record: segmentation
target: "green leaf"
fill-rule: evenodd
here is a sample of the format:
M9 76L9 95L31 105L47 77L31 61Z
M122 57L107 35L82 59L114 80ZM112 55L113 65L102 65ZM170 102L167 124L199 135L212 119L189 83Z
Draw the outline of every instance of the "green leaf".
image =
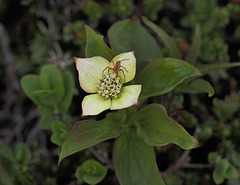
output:
M88 160L84 162L83 165L78 167L75 174L78 180L85 182L91 185L94 185L98 183L103 180L106 175L107 171L107 169L98 162L94 160Z
M15 149L15 157L18 164L23 165L21 166L27 165L31 158L31 153L28 147L24 144L21 143L17 145Z
M213 173L213 178L216 184L219 184L223 182L225 178L225 174L229 166L229 163L225 160L223 159L222 158L216 166Z
M10 176L11 176L15 174L16 162L14 155L10 148L7 144L1 143L0 144L0 165L2 165L2 167L6 173Z
M198 69L200 70L203 75L204 75L210 72L222 69L225 69L235 67L240 67L240 62L235 62L231 63L217 63L205 64L197 65Z
M153 96L161 95L167 93L172 90L185 79L189 77L195 76L200 74L199 70L193 66L183 61L177 59L169 58L163 58L155 61L146 66L142 73L141 72L140 77L138 81L142 86L141 98L144 99Z
M118 22L111 26L111 27L108 31L108 35L110 43L112 49L118 53L121 53L135 50L135 55L138 61L151 61L153 60L161 57L161 48L160 48L155 40L146 30L141 24L138 18L135 19L128 19L121 21Z
M15 162L15 158L13 154L13 153L8 145L3 143L0 143L0 156L1 156L5 159L3 160L7 160L11 162L11 163L15 163L16 161Z
M218 184L222 183L225 179L230 179L239 177L238 176L238 172L236 168L230 164L227 160L221 159L220 159L217 164L214 170L213 174L213 178L216 184Z
M25 75L25 76L21 78L21 85L25 94L36 104L39 105L41 105L41 102L39 100L39 95L34 92L36 92L42 90L42 86L41 86L39 77L38 75L30 74L29 75Z
M109 113L105 119L100 121L88 120L84 121L80 121L76 123L66 139L62 146L62 150L59 159L59 163L66 157L77 152L89 147L106 140L111 138L115 138L118 137L122 130L122 126L121 126L119 117L116 117L113 113Z
M196 79L189 83L185 83L185 81L176 88L177 93L178 92L185 93L190 93L194 94L201 93L208 93L209 97L213 96L214 94L215 93L213 88L209 82L203 79Z
M54 113L54 109L50 107L44 106L39 106L39 110L41 114L41 119L39 125L40 128L43 129L50 129L52 124L56 121L56 117Z
M229 166L226 171L225 176L227 179L231 179L239 177L238 176L238 171L234 166L230 165Z
M210 164L214 164L219 163L220 159L221 161L221 156L216 152L212 152L208 154L208 160Z
M147 145L142 137L139 137L136 133L136 129L129 128L129 129L122 133L122 134L117 140L114 145L114 163L117 175L119 179L121 185L164 185L164 183L160 176L156 163L155 158L155 154L152 146Z
M13 185L13 184L10 177L9 176L5 170L2 166L0 162L0 184L3 185Z
M217 172L217 171L214 170L213 175L213 179L216 184L221 184L224 180L225 179L222 175L222 174Z
M201 46L201 32L200 27L197 23L195 30L194 37L193 36L193 41L189 50L188 54L185 59L187 62L194 65L200 52Z
M61 73L57 68L56 66L49 64L50 65L43 66L43 67L40 73L40 82L44 90L48 90L45 92L47 92L46 94L40 97L40 102L45 105L53 107L57 107L55 106L60 102L63 97L65 92L63 79Z
M173 143L179 145L181 148L186 149L190 149L194 148L198 146L198 141L188 133L186 131L183 127L169 117L168 116L166 110L162 105L158 104L151 104L143 108L135 115L138 122L138 133L145 138L146 143L150 145L160 146L165 145L169 143Z
M52 142L57 145L60 146L61 146L64 141L69 133L70 132L70 128L67 125L60 121L56 121L58 122L54 122L51 127L52 128L52 132L51 141Z
M161 41L162 43L166 48L168 52L169 57L171 57L181 59L181 55L180 51L175 42L165 31L149 20L145 17L143 17L143 22L155 32Z
M110 61L114 58L117 54L110 49L104 42L103 40L103 36L100 35L96 33L93 29L86 25L85 24L85 28L87 36L87 43L85 53L86 51L86 56L87 58L96 56L100 56Z
M58 107L60 109L64 111L65 112L67 112L71 104L73 96L74 88L75 87L74 80L73 76L71 72L64 72L62 75L62 77L63 79L65 92L63 97L61 101L59 102Z

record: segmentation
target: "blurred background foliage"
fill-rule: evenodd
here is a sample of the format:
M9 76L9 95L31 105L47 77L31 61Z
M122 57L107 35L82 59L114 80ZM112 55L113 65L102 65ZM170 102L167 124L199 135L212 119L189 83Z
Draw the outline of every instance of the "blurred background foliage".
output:
M200 24L202 42L197 64L240 62L240 0L180 0L101 0L44 0L40 1L34 0L0 0L1 49L0 54L0 151L0 183L7 185L13 184L17 185L40 184L48 185L61 184L85 184L79 181L81 174L75 171L83 162L89 159L99 159L103 156L111 158L111 142L106 142L84 151L64 160L60 167L57 167L59 148L70 129L60 122L54 123L51 130L39 130L39 122L41 118L36 106L25 96L20 86L20 78L27 73L39 73L42 66L46 64L54 64L62 72L71 71L75 79L75 88L72 104L69 111L71 116L70 125L81 118L81 101L85 93L79 87L73 56L85 57L86 34L84 28L85 23L105 37L104 41L108 44L107 32L111 25L118 21L135 16L139 17L144 16L153 21L171 35L178 45L182 54L187 55L191 44L196 24ZM200 141L200 147L191 151L184 151L172 145L156 148L158 165L161 173L167 185L192 185L203 184L208 185L219 184L236 185L240 184L240 82L240 68L235 68L210 73L204 77L214 86L215 94L211 99L205 94L195 95L171 93L160 97L153 97L148 101L161 103L168 108L168 114L181 124ZM106 177L100 184L119 184L110 163ZM162 53L163 57L167 57L167 52L163 49ZM61 121L66 122L66 117L59 117ZM105 115L101 115L96 118L100 119ZM55 116L59 116L56 111ZM190 159L192 163L188 163Z

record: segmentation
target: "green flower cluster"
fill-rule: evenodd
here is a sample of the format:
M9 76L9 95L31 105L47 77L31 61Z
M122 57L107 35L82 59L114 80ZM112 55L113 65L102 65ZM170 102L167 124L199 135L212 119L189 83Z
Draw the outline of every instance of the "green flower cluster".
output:
M113 72L112 74L108 75L103 75L102 79L101 79L97 85L98 89L98 94L101 94L105 99L112 98L117 98L119 96L122 85L120 82L120 77L118 77L116 73Z

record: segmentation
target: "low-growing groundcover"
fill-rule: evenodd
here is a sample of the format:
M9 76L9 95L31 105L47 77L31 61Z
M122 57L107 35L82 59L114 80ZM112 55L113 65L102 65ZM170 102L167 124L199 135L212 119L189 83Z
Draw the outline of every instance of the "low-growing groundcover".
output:
M200 71L196 68L180 60L172 58L162 58L154 61L144 68L139 78L138 83L143 85L134 85L122 86L134 78L136 69L136 59L133 52L128 52L117 55L110 62L101 57L108 56L109 48L104 44L103 40L98 40L99 36L86 25L87 39L96 41L87 43L86 50L90 59L75 58L77 68L81 87L89 93L94 93L83 98L82 105L83 116L90 115L96 115L109 108L112 110L120 109L126 116L122 116L115 113L107 113L106 118L97 122L93 120L84 120L76 123L63 143L59 159L59 164L66 157L77 152L111 138L117 138L114 144L113 150L114 166L121 185L140 184L165 184L160 176L155 160L155 156L153 146L161 146L170 143L174 143L185 149L191 149L198 146L198 141L190 135L176 122L169 118L164 107L159 104L151 104L143 106L144 100L150 97L169 92L186 78L192 77L200 75ZM98 43L99 56L94 56L96 44Z
M163 0L136 2L111 1L104 3L86 0L80 5L59 3L56 10L52 4L46 8L47 16L37 24L40 31L29 44L29 50L14 60L9 49L9 40L3 26L0 30L4 59L8 65L3 81L9 79L8 83L4 82L1 112L1 119L10 125L1 127L3 138L0 143L0 184L88 184L155 185L164 184L168 185L221 184L233 185L240 184L240 180L239 131L240 124L239 117L240 100L239 85L239 62L237 42L239 43L238 24L240 8L237 1L226 3L214 0L206 1L185 1L181 4L177 1L168 2ZM37 6L39 2L32 2L32 9L37 9L45 5ZM79 20L74 21L79 10L83 10ZM28 61L24 68L13 64L22 64ZM16 71L20 74L21 69L23 75L13 76ZM113 16L122 17L119 22ZM47 12L53 7L55 13ZM104 24L107 19L109 25ZM21 48L17 44L14 48Z

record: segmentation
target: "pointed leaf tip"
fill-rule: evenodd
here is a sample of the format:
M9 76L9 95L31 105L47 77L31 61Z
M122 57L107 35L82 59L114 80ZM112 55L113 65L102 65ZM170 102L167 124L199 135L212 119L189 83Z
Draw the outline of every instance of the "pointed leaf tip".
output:
M185 79L189 78L194 76L201 75L200 71L198 69L191 65L181 60L170 58L164 58L154 61L145 67L145 68L140 75L139 82L143 87L142 94L141 92L142 99L144 99L153 96L161 95L169 92L172 90Z
M200 145L199 144L197 140L192 136L180 125L168 116L166 110L162 105L158 104L151 104L143 108L137 113L138 125L138 134L144 137L146 142L151 145L158 146L166 145L170 143L178 144L181 148L186 149L190 149L195 148Z
M112 138L118 137L122 130L122 127L119 120L120 120L119 116L114 115L114 113L111 113L107 114L106 118L100 121L90 120L88 120L76 122L74 126L64 142L62 146L62 148L59 159L58 165L60 165L60 162L66 157L82 150L101 142L109 139Z
M87 25L84 25L87 36L87 44L85 50L85 55L87 58L95 56L100 56L110 61L114 58L117 54L108 47L103 40L103 36L96 33L92 28Z

